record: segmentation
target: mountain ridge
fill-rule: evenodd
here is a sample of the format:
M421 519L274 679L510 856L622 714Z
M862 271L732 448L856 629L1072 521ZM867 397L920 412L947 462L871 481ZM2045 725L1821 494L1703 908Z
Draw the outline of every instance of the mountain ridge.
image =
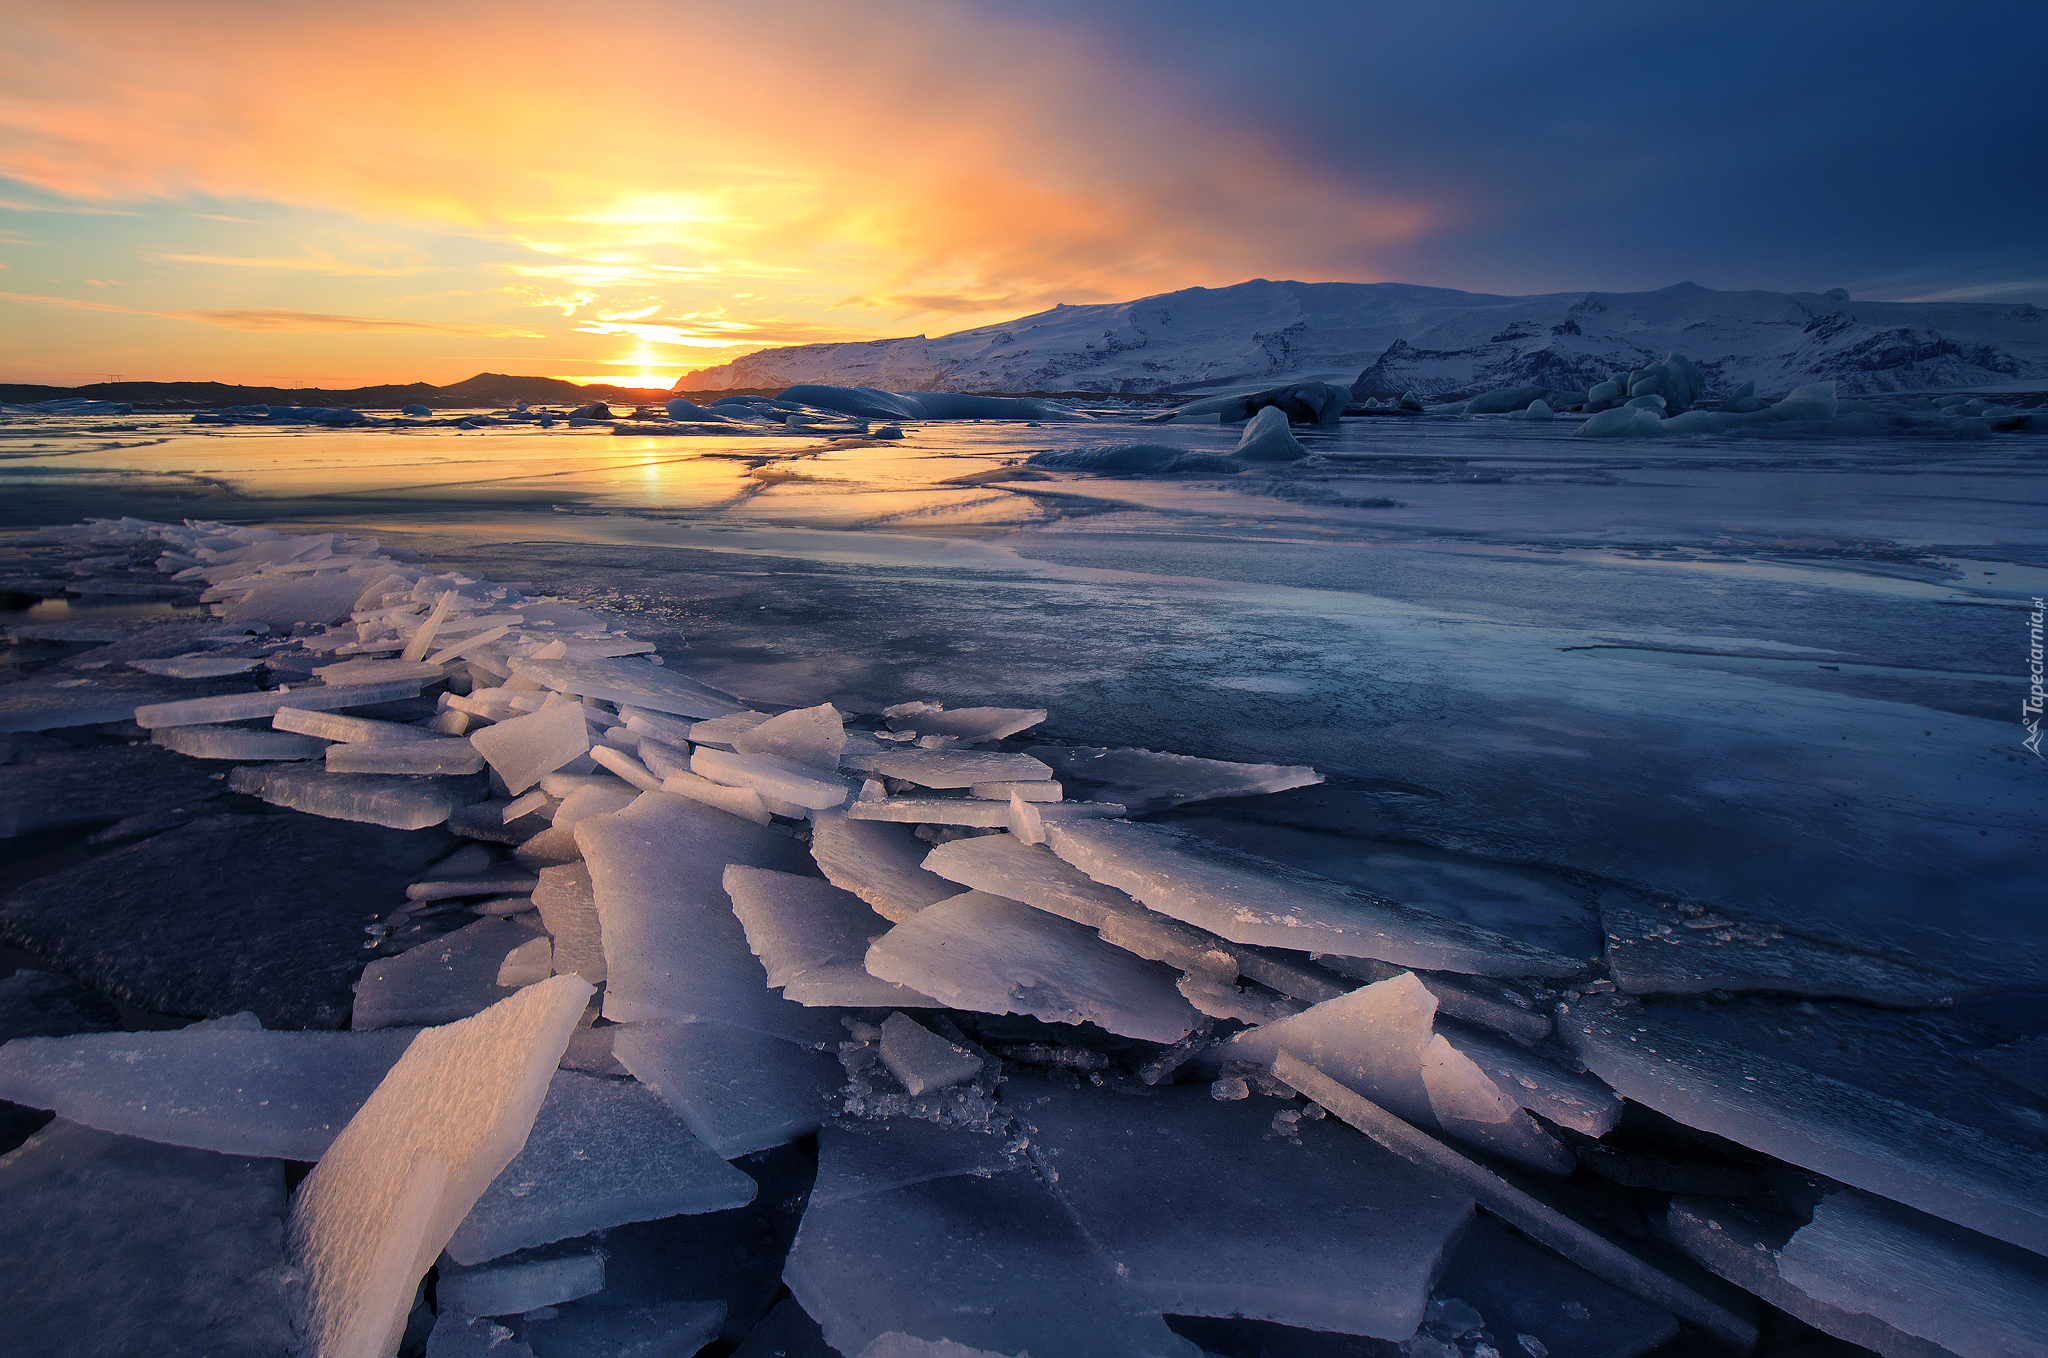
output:
M1712 290L1690 282L1646 292L1573 291L1518 297L1396 283L1307 283L1256 279L1221 289L1192 288L1119 303L1070 305L934 339L924 336L773 348L682 376L676 390L766 389L807 381L905 390L1154 392L1200 390L1250 382L1317 378L1349 383L1362 395L1414 390L1428 396L1524 384L1579 390L1676 350L1699 365L1716 391L1755 381L1760 391L1785 391L1812 381L1835 380L1846 395L2048 379L2048 311L2030 304L1854 301L1841 288L1822 293Z

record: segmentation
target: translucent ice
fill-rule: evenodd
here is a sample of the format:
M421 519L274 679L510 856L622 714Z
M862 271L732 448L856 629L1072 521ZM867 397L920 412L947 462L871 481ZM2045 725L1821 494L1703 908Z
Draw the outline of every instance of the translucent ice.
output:
M319 758L325 743L308 736L223 726L160 727L152 733L152 742L178 753L195 758L244 761L292 761Z
M678 724L686 728L669 739L711 744L732 749L739 736L771 719L769 714L743 710L710 720ZM649 732L662 739L661 733L657 730Z
M444 1265L437 1279L436 1298L439 1304L467 1314L489 1316L516 1315L583 1297L602 1290L605 1281L602 1253L585 1249L538 1259L508 1261L471 1268Z
M684 1300L643 1307L620 1308L570 1304L556 1316L529 1321L525 1330L538 1358L689 1358L718 1336L728 1309L723 1301Z
M370 705L416 696L420 690L417 680L329 687L308 686L270 692L232 694L139 706L135 710L135 722L146 729L200 725L271 717L284 706L323 711Z
M877 800L860 800L847 807L847 815L852 820L887 821L906 824L932 824L1009 829L1012 809L1005 803L973 798L893 796ZM1086 802L1032 803L1042 824L1107 818L1125 815L1125 808L1118 804Z
M625 1025L614 1039L614 1053L638 1080L654 1089L707 1147L726 1160L776 1146L817 1130L828 1110L828 1097L844 1078L838 1062L831 1056L763 1032L722 1023L658 1021Z
M412 742L432 739L432 733L400 723L348 716L329 711L286 706L280 708L270 717L274 730L297 733L335 742Z
M608 775L600 782L592 781L567 793L552 819L552 828L571 832L576 824L591 817L614 813L633 804L643 794L630 785Z
M492 916L393 957L369 963L358 986L350 1025L356 1032L393 1026L443 1024L475 1014L503 999L508 991L497 982L506 958L517 948L535 939L533 930L516 920Z
M224 1153L316 1161L414 1039L414 1032L345 1033L312 1031L266 1031L250 1026L205 1023L167 1032L81 1034L62 1038L19 1038L0 1047L0 1099L52 1111L72 1122L143 1139Z
M829 770L838 768L840 754L846 744L843 716L830 704L783 713L737 734L731 743L738 754L779 756L803 765Z
M510 662L514 675L527 677L550 689L651 711L699 719L712 719L745 709L742 705L708 687L650 663L627 660L514 659Z
M875 978L866 971L863 960L872 940L888 930L888 922L855 896L817 878L735 865L726 868L722 880L754 954L763 962L769 987L783 990L784 998L808 1006L878 1007L934 1004L928 996Z
M761 825L770 823L771 814L762 796L751 787L736 787L714 782L690 772L685 767L665 775L662 784L663 791L699 802Z
M934 902L959 893L959 887L921 866L930 846L916 837L909 825L850 819L840 810L823 810L811 813L811 854L831 884L855 894L886 920L899 923Z
M884 1065L911 1096L969 1081L982 1072L984 1058L939 1036L899 1011L882 1023L880 1053Z
M836 1021L770 993L762 966L752 954L721 881L729 863L801 873L809 863L801 845L774 828L758 826L686 799L650 792L619 813L583 820L574 831L591 875L608 963L604 1016L619 1022L660 1018L703 1019L763 1029L804 1040L837 1040Z
M189 679L216 677L245 672L261 664L260 658L252 656L222 656L200 653L172 657L135 659L128 662L129 667L148 673L172 678Z
M692 753L691 771L701 777L731 786L748 787L765 797L818 811L838 806L846 801L849 789L835 777L820 772L818 768L776 755L745 755L699 746Z
M450 1258L471 1265L518 1250L630 1222L717 1211L744 1205L755 1196L755 1182L702 1144L655 1093L636 1082L601 1078L565 1070L556 1072L522 1150L486 1190L445 1247Z
M843 768L899 779L919 786L938 789L967 788L976 783L1008 781L1043 781L1053 777L1052 769L1030 755L914 748L869 752L848 752L841 758Z
M582 862L543 867L530 897L554 943L554 968L559 973L575 973L594 985L606 980L606 967L601 930L590 873Z
M486 1318L471 1316L452 1309L444 1309L438 1313L426 1343L425 1358L534 1358L532 1348L515 1338L512 1330Z
M1019 903L980 892L969 892L929 906L879 939L867 952L867 969L875 975L931 995L950 1006L991 1013L1026 1013L1053 1022L1093 1022L1108 1031L1156 1042L1173 1043L1197 1026L1200 1018L1175 987L1172 971L1107 944L1090 929Z
M1598 1078L1573 1070L1543 1050L1534 1050L1442 1016L1446 1011L1439 1003L1438 1031L1488 1075L1501 1091L1525 1109L1559 1125L1596 1137L1604 1136L1621 1117L1622 1100Z
M1048 817L1048 844L1059 856L1096 879L1125 891L1150 907L1238 942L1382 960L1400 965L1485 975L1571 976L1583 963L1484 929L1418 911L1343 884L1230 848L1168 826L1102 820L1053 822Z
M258 797L265 802L328 818L376 824L404 831L443 823L456 808L482 799L484 788L464 780L415 778L398 775L366 774L337 774L289 766L249 767L232 769L227 783L231 789Z
M484 760L469 740L457 738L372 743L346 743L327 746L324 765L330 773L398 774L422 776L462 775L481 771Z
M554 706L496 723L473 734L469 739L515 795L539 783L542 778L591 748L580 704L560 703Z
M1277 406L1267 406L1256 413L1246 426L1233 453L1238 458L1262 462L1283 462L1297 460L1307 456L1307 449L1291 434L1287 413Z
M663 780L652 773L640 760L613 744L607 743L593 746L590 753L594 762L641 791L663 791Z
M1035 747L1027 752L1052 768L1058 777L1078 779L1102 785L1099 795L1106 800L1120 802L1139 812L1208 799L1268 793L1321 783L1324 778L1310 767L1235 763L1146 750L1087 747Z
M952 736L965 745L1006 738L1044 722L1048 715L1046 709L1011 709L991 707L975 707L946 710L942 704L917 702L897 705L884 710L893 730L914 732L921 736Z
M527 1136L566 1043L593 990L574 977L558 977L528 988L473 1018L422 1033L298 1189L293 1200L287 1237L289 1253L307 1279L307 1340L319 1358L381 1358L395 1350L418 1282L493 1179L513 1160Z

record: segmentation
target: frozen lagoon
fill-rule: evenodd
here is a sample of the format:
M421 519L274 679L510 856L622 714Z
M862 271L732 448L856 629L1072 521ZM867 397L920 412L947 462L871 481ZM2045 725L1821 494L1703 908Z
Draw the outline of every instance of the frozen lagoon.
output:
M1756 928L1845 943L1952 976L1966 1008L2010 1036L2037 1031L2022 997L2042 975L2029 889L2035 851L2016 724L1998 720L1999 634L2024 638L2026 504L2006 501L2019 523L1971 529L1941 499L2026 484L2031 440L1923 447L1909 503L1875 517L1901 447L1693 447L1590 460L1583 445L1491 427L1371 424L1326 435L1324 462L1246 484L1290 492L1252 496L1204 483L1067 479L1015 482L1005 460L1115 431L925 426L896 448L719 440L669 468L675 440L546 441L539 476L613 481L576 498L478 508L419 484L448 470L413 453L404 485L266 489L260 458L286 441L236 434L247 477L229 483L285 532L335 526L415 544L494 579L516 579L626 613L679 670L761 699L871 712L906 695L1051 708L1048 744L1127 744L1263 762L1313 763L1332 780L1291 794L1188 807L1182 825L1341 880L1437 887L1437 900L1394 895L1484 924L1507 871L1521 900L1550 892L1558 938L1598 946L1592 892L1614 882L1710 915L1733 940ZM1759 520L1749 476L1798 486L1808 505ZM1848 1052L1832 1078L1893 1088L1898 1071ZM152 513L101 488L43 523L121 509ZM346 457L379 452L374 435L318 434ZM1227 432L1175 430L1191 447L1228 449ZM27 481L70 462L30 456L14 463ZM621 446L654 490L624 489ZM697 502L662 479L696 476ZM159 449L79 450L115 460ZM1387 497L1402 507L1327 503ZM1433 519L1403 521L1429 497Z

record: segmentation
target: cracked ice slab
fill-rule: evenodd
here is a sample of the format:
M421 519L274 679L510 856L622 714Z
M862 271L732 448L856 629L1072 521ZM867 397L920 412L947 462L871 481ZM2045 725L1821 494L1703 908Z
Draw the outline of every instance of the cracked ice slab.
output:
M876 941L867 953L866 968L874 975L935 997L944 1005L990 1013L1024 1013L1052 1022L1092 1022L1112 1033L1173 1044L1202 1021L1176 988L1174 971L1104 942L1093 930L1018 902L980 892L969 892L929 906Z
M607 972L604 1016L618 1022L671 1018L729 1023L809 1041L836 1041L841 1033L835 1018L781 998L768 990L765 972L750 950L721 879L729 863L803 874L810 862L802 846L785 833L667 793L645 793L619 812L590 817L575 824L575 836L592 879L595 908L601 922Z
M512 794L522 793L591 748L582 704L559 701L552 706L485 727L469 735L469 742L492 766Z
M875 978L866 971L863 960L873 939L888 931L889 923L857 897L817 878L734 865L727 867L722 880L754 954L763 962L769 987L782 990L784 998L808 1006L840 1006L862 1008L936 1006L937 1002L917 991Z
M1195 1358L1199 1350L1167 1329L1142 1292L1120 1279L1025 1163L1004 1154L1002 1140L902 1118L821 1130L818 1177L782 1276L800 1304L821 1325L826 1342L841 1354L956 1354L975 1349L1009 1356L1023 1351L1072 1358ZM899 1347L869 1345L897 1335Z
M310 686L270 692L241 693L136 706L133 720L145 729L213 724L259 718L273 718L281 708L291 707L307 711L325 711L376 704L419 695L420 681L409 680L324 687Z
M1587 1066L1622 1095L1684 1123L2039 1254L2048 1252L2048 1172L2037 1155L1975 1129L1792 1064L1754 1055L1736 1046L1681 1031L1636 1007L1590 1001L1559 1020L1559 1034Z
M522 1150L484 1192L445 1247L457 1264L473 1265L519 1250L627 1223L711 1212L745 1205L755 1197L756 1182L702 1144L651 1089L637 1083L560 1070L554 1075Z
M847 750L839 759L843 768L889 777L935 789L969 788L974 784L1009 781L1036 782L1052 779L1053 771L1044 763L1028 755L910 748L875 752Z
M1047 842L1054 852L1098 881L1124 891L1155 910L1212 931L1234 942L1381 960L1403 966L1481 975L1570 976L1586 964L1481 928L1429 914L1167 826L1111 821L1056 821L1046 817Z
M363 1033L263 1030L246 1014L247 1025L221 1019L166 1032L85 1034L59 1038L21 1038L0 1047L0 1099L55 1111L60 1118L111 1133L227 1154L315 1162L414 1040L414 1030Z
M305 1275L307 1338L321 1358L379 1358L396 1350L419 1281L491 1182L509 1165L526 1140L572 1030L594 991L578 978L557 977L529 988L470 1019L421 1033L294 1194L287 1231L287 1253Z
M1311 767L1236 763L1140 749L1033 746L1027 753L1050 766L1058 777L1101 784L1104 797L1125 803L1135 811L1150 811L1201 800L1272 793L1322 783L1324 777Z
M1016 1106L1053 1194L1152 1307L1173 1315L1242 1316L1310 1329L1399 1340L1411 1336L1422 1319L1437 1274L1473 1213L1473 1198L1330 1120L1296 1122L1293 1141L1274 1136L1271 1109L1263 1099L1218 1104L1200 1084L1165 1085L1140 1105L1112 1092L1018 1076L1004 1084L1004 1102Z
M327 746L323 764L329 773L358 773L421 776L457 776L480 772L484 763L483 757L466 738L431 738L426 740L367 743L346 743Z
M845 811L850 820L926 824L956 825L978 828L1009 828L1012 812L1008 803L969 798L892 796L880 800L852 802ZM1124 816L1126 808L1117 804L1084 802L1030 803L1043 825Z
M445 1024L480 1012L506 997L509 988L497 983L508 956L538 937L532 928L513 919L493 916L480 919L444 936L366 965L357 989L350 1027L362 1031L405 1025Z
M845 1074L834 1056L764 1032L723 1023L661 1021L622 1025L613 1041L614 1056L641 1082L654 1090L706 1146L727 1160L781 1145L818 1129Z
M320 758L326 743L307 735L216 726L159 727L151 734L153 743L176 753L199 759L295 761Z
M931 846L916 838L909 825L850 820L843 811L829 809L812 812L810 850L817 865L832 884L855 894L882 917L898 924L929 904L960 893L954 884L921 866Z
M691 753L691 773L724 785L750 788L762 796L811 810L826 810L842 805L849 795L847 786L819 768L779 755L733 753L700 746Z
M484 799L484 785L460 779L424 778L385 774L342 774L285 766L244 766L231 770L227 783L232 790L253 795L266 802L327 818L373 824L401 830L415 830L443 823L458 808Z
M512 673L561 692L693 719L711 719L746 710L744 705L710 687L646 662L597 659L585 660L513 658L509 663Z

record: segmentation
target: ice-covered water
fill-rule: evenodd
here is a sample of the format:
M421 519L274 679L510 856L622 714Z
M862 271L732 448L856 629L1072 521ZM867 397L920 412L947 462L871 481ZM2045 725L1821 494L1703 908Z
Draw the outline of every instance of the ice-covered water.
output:
M2037 988L2048 967L2040 910L2042 765L2021 746L2028 607L2048 586L2042 438L1664 439L1648 445L1574 439L1571 423L1374 417L1297 431L1312 460L1235 477L1117 478L1019 468L1029 452L1131 441L1130 424L921 423L896 444L773 436L630 437L591 432L208 430L164 417L14 423L0 446L7 523L67 523L87 513L217 517L302 530L334 526L435 552L485 574L630 611L676 670L766 702L872 712L905 696L1049 708L1048 743L1137 746L1261 763L1314 764L1330 782L1267 799L1263 818L1596 876L1954 972L1980 989ZM1234 426L1144 426L1143 439L1224 454L1238 441Z

